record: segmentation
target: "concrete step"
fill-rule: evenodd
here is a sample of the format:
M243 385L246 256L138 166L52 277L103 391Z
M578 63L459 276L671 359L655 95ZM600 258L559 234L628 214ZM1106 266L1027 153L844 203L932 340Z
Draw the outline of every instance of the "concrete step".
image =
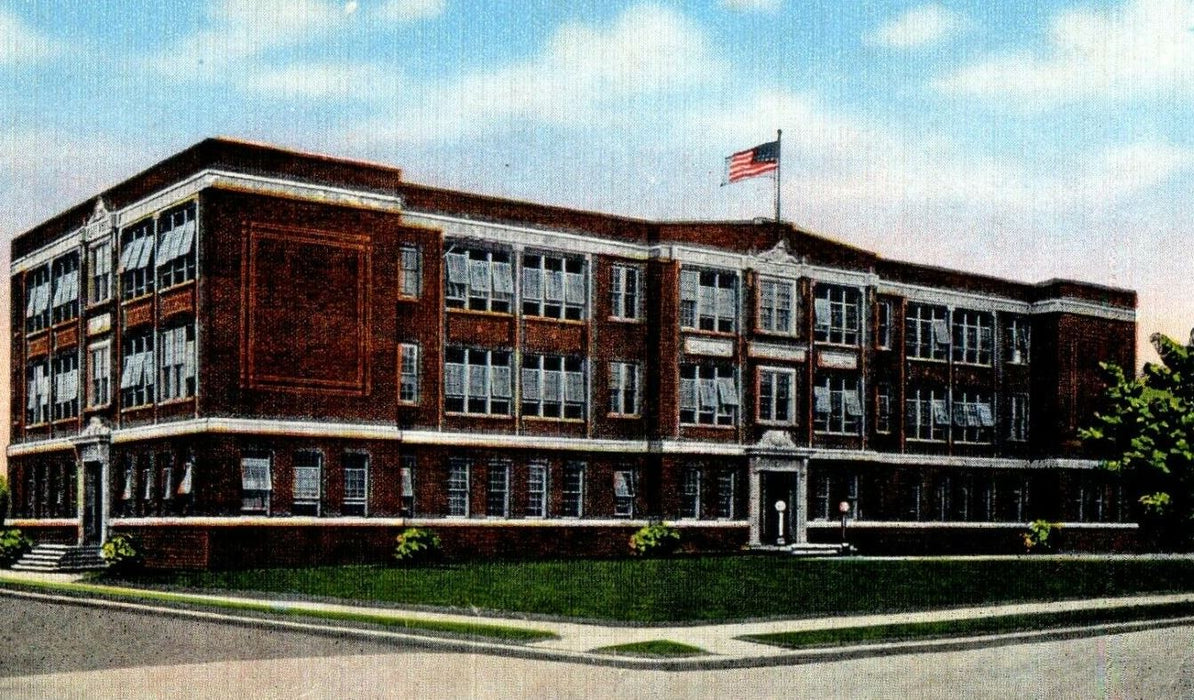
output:
M102 558L100 547L56 544L41 544L36 546L12 566L13 570L51 572L58 571L72 571L95 570L106 568L106 563Z

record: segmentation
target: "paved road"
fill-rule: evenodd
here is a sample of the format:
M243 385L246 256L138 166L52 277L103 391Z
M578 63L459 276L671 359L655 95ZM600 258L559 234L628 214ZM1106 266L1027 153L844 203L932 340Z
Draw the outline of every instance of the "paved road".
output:
M290 632L269 632L223 625L0 598L1 697L332 697L336 696L486 698L517 697L787 697L1194 698L1194 626L1084 639L946 653L894 656L801 666L690 672L642 671L476 655L407 651L388 645L330 639Z

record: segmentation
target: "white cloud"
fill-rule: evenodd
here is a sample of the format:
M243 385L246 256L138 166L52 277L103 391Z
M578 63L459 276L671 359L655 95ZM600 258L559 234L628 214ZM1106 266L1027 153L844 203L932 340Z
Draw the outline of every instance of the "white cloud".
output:
M401 22L409 22L436 17L442 14L446 5L446 0L389 0L377 13L379 19Z
M1056 14L1050 24L1047 47L1039 54L1023 51L995 55L944 77L935 84L943 92L1003 99L1016 108L1043 108L1090 98L1121 100L1151 95L1172 96L1194 94L1194 0L1131 0L1122 6L1104 11L1070 9Z
M55 42L10 13L0 10L0 65L30 63L40 60L56 53L60 49Z
M388 71L379 66L367 64L301 63L274 69L263 69L249 73L242 77L239 84L242 89L288 98L315 99L319 98L340 99L350 98L377 99L392 97L404 81L398 71Z
M779 8L782 4L783 0L721 0L722 6L735 11L773 11Z
M878 28L863 39L865 43L893 48L916 48L938 43L950 38L964 28L965 20L961 14L934 3L912 8Z

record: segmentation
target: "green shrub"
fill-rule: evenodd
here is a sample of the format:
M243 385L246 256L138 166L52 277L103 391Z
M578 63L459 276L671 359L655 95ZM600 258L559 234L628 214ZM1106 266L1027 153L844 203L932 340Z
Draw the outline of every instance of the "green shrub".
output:
M0 527L2 527L7 515L10 498L10 493L6 479L4 475L0 473Z
M6 529L0 528L0 568L8 568L32 548L33 542L23 535L19 529L14 528Z
M109 537L107 541L103 544L101 552L103 557L113 572L120 573L126 573L139 569L143 563L143 554L136 538L131 535L123 534L116 534Z
M393 557L400 564L417 564L431 561L439 557L441 553L441 541L437 534L429 529L413 527L407 529L397 536Z
M680 532L674 527L666 523L659 522L645 526L633 534L630 538L629 543L632 554L645 557L656 556L664 556L673 552L678 548L680 541Z
M1029 530L1021 535L1025 547L1028 552L1040 552L1051 551L1054 547L1057 540L1051 538L1053 531L1061 528L1061 523L1054 523L1043 519L1039 519L1029 524Z

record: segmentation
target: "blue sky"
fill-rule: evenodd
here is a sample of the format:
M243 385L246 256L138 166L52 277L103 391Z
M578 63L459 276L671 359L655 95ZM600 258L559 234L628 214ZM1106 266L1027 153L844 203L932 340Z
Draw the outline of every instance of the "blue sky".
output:
M1067 276L1139 291L1141 343L1154 330L1184 338L1194 320L1194 265L1185 214L1194 193L1194 3L1189 0L1074 0L1070 2L833 2L805 0L708 0L704 2L463 2L459 0L210 0L182 3L12 1L0 4L0 235L10 236L208 135L225 135L399 165L413 181L631 215L664 218L746 218L771 213L771 182L763 179L719 188L723 156L784 133L784 213L787 218L826 235L897 258L1031 281Z

